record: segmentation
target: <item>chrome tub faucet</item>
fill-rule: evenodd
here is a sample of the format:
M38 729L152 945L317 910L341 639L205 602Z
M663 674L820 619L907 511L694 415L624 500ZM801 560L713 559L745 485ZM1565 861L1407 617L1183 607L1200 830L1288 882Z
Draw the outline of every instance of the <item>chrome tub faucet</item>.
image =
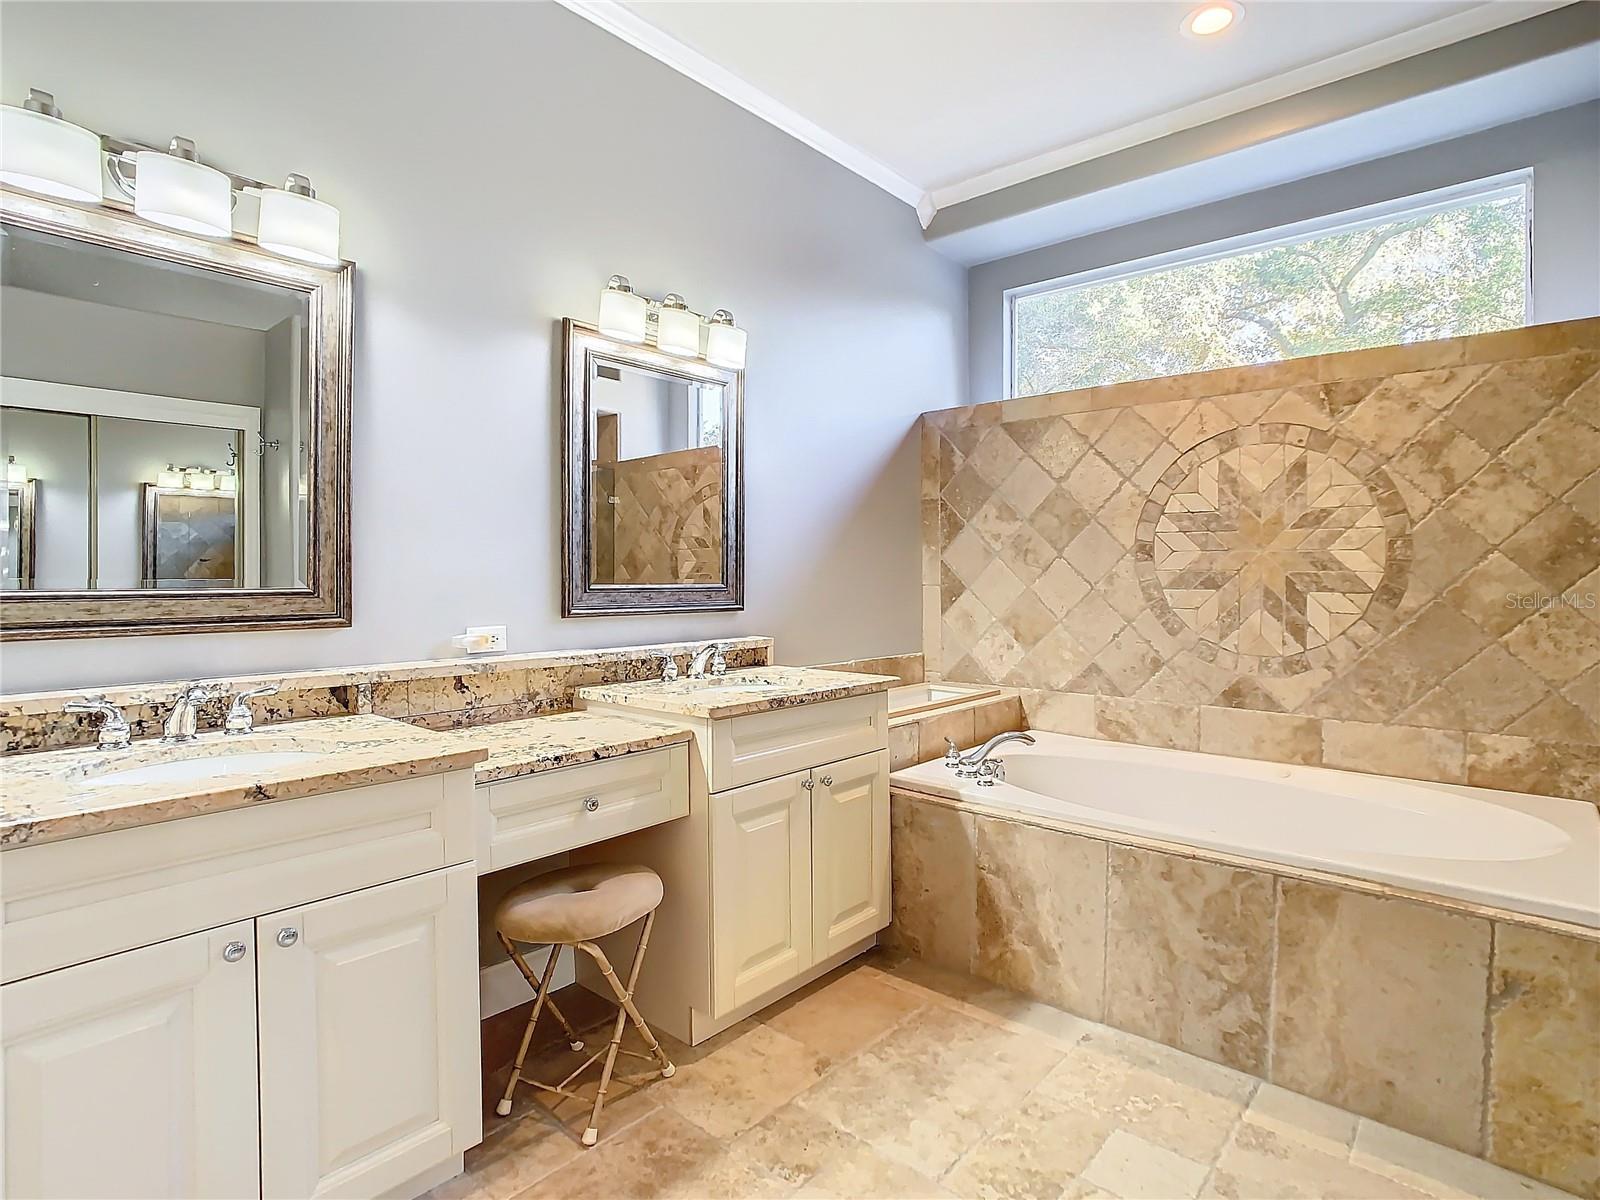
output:
M1030 746L1035 745L1035 739L1030 733L1019 731L1005 731L992 737L980 747L963 756L955 757L953 765L958 779L975 779L979 786L991 786L1005 779L1004 760L990 757L994 750L1000 746L1013 741ZM947 749L946 766L952 766L952 754Z

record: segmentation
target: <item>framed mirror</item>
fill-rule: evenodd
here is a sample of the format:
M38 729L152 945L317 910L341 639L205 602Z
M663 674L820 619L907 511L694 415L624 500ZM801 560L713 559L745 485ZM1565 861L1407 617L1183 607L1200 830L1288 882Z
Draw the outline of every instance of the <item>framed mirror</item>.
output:
M563 615L574 616L743 609L744 603L742 452L742 373L617 340L571 319L564 322L564 506Z
M349 426L353 265L327 269L289 261L238 241L215 241L157 227L111 207L85 208L0 189L0 450L8 491L4 546L0 550L0 638L25 639L348 625L350 621Z

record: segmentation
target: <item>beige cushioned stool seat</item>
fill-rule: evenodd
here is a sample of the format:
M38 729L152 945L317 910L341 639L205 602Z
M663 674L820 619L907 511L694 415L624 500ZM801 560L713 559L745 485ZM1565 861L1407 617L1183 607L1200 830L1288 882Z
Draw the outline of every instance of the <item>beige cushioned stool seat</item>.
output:
M560 869L524 882L506 895L495 912L496 930L515 941L546 944L592 941L618 931L656 909L663 897L663 886L658 875L647 867L606 864L589 864Z

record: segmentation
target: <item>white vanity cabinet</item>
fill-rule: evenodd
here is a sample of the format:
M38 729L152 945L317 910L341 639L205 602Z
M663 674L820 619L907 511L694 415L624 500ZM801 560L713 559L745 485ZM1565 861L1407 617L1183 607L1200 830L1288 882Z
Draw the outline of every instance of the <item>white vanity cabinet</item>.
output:
M277 1197L414 1195L458 1170L461 1153L481 1138L471 772L458 771L8 850L0 867L0 950L9 980L0 990L5 1197Z
M648 1020L679 1039L696 1044L873 945L891 918L886 697L878 693L719 718L665 717L658 711L637 714L690 727L695 733L688 818L573 852L575 861L643 862L661 874L666 889L636 998ZM629 961L637 934L627 930L606 947L614 961ZM590 704L589 708L612 712L628 711L622 706Z

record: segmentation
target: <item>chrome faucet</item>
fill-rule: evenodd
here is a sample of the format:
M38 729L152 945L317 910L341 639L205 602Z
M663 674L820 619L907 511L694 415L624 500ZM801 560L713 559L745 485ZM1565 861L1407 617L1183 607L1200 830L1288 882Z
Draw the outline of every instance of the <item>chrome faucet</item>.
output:
M662 682L669 682L676 681L679 677L679 670L675 657L671 653L662 655L662 669L660 678Z
M955 760L957 778L976 780L980 786L992 786L995 782L1004 781L1004 760L989 758L993 751L1003 744L1014 741L1031 746L1035 744L1035 740L1031 734L1020 731L1006 731L991 737L984 745Z
M224 735L238 735L251 733L254 728L254 718L249 703L251 699L275 694L278 690L277 684L269 684L264 686L239 692L234 698L226 714L223 725Z
M180 690L171 712L163 725L162 744L182 744L195 740L198 721L198 709L201 704L215 697L220 690L214 685L191 682Z
M97 738L97 745L103 749L121 749L129 746L132 739L130 727L119 708L102 697L89 697L82 700L70 701L63 705L63 711L76 713L99 714L101 718Z
M703 678L709 676L721 676L727 672L727 664L720 645L716 643L710 643L695 654L688 665L687 674L688 678Z

